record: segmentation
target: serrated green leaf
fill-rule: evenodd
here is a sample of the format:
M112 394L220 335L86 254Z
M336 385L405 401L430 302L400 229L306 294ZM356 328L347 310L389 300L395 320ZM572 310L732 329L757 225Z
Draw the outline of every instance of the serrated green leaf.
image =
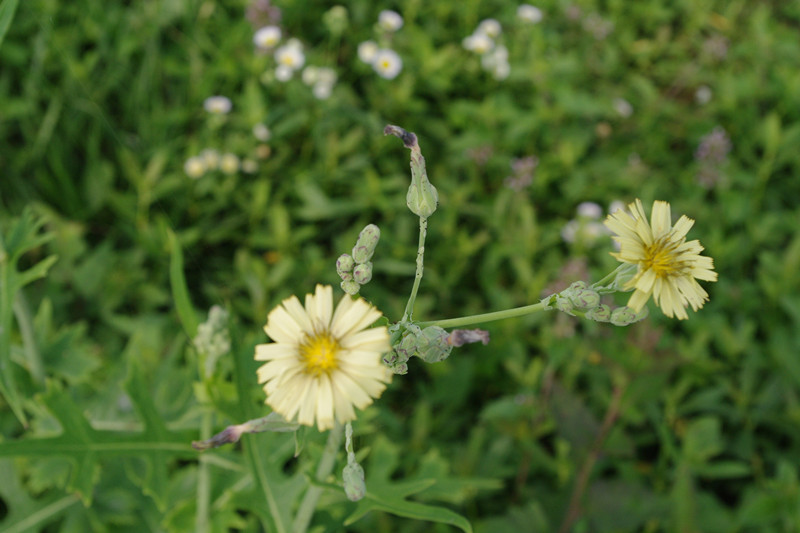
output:
M48 390L40 399L55 417L63 429L58 437L38 438L28 438L0 443L0 457L27 457L36 458L66 457L72 464L72 470L67 485L68 490L77 491L86 506L91 503L93 490L100 467L101 461L120 456L134 456L143 459L146 466L142 480L143 490L153 496L158 505L164 505L163 490L166 485L166 474L169 460L173 458L197 456L190 446L191 433L169 431L157 413L147 392L148 388L137 368L132 366L127 389L136 410L141 415L145 430L140 432L112 431L100 431L93 428L68 393L52 382L48 383Z

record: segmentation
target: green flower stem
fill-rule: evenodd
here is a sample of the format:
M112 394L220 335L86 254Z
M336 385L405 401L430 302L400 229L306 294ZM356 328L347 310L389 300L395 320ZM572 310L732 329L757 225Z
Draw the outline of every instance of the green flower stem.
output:
M317 469L315 477L317 481L322 482L330 475L335 464L336 455L342 440L343 432L343 427L340 423L336 422L334 426L329 432L328 439ZM311 485L306 492L295 517L294 523L292 529L293 533L305 533L310 523L318 501L324 489L315 485Z
M415 278L411 293L401 322L405 323L412 320L413 308L415 300L423 274L424 248L427 230L427 218L423 217L420 217L420 224L418 250L416 262L416 269Z
M523 316L546 310L544 301L539 303L500 311L449 319L430 321L418 323L417 325L422 328L430 326L438 326L444 328L451 328L465 326L498 320Z
M200 455L198 469L196 516L196 531L199 533L206 533L210 531L210 522L209 524L210 512L211 486L208 459L211 456L205 455ZM201 430L200 432L201 440L206 440L211 436L212 430L212 420L213 414L209 411L203 415L201 422Z

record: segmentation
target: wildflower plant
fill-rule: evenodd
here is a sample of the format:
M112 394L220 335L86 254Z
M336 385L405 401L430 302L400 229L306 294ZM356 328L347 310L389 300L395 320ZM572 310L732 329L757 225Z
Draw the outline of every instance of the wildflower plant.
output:
M470 532L468 521L444 508L427 507L424 512L397 493L387 499L379 480L374 488L369 465L365 469L357 460L353 446L353 423L357 423L362 411L380 397L396 376L414 373L414 357L426 364L443 363L458 349L472 343L491 345L489 331L462 327L549 311L557 311L589 321L624 327L647 318L650 297L666 316L687 319L686 308L700 309L709 296L696 280L716 281L712 258L699 254L703 249L697 240L685 240L694 221L683 215L673 226L668 202L655 201L649 222L640 199L607 216L605 223L621 247L610 254L622 264L597 282L581 280L530 305L480 314L436 320L420 320L415 317L415 303L423 278L428 220L439 210L439 192L427 177L426 164L415 134L389 124L383 134L397 136L410 151L411 180L406 195L406 206L418 218L419 234L415 273L408 301L400 320L392 321L357 293L372 279L372 260L379 250L381 232L375 224L366 225L350 252L340 255L335 265L343 293L334 309L333 287L317 284L313 294L306 294L304 305L293 295L269 312L264 330L271 342L256 345L254 358L262 364L256 372L272 414L230 427L216 435L193 444L202 451L239 440L243 434L270 431L293 431L306 425L330 433L317 472L318 482L329 480L344 433L347 460L338 483L349 501L367 502L345 521L346 525L372 509L452 524ZM294 523L294 531L306 531L324 489L311 485L300 504ZM585 202L577 207L578 218L596 224L603 211L597 203ZM194 342L198 347L221 345L209 324ZM626 305L613 305L614 292L633 292ZM219 323L219 312L212 311L211 322Z

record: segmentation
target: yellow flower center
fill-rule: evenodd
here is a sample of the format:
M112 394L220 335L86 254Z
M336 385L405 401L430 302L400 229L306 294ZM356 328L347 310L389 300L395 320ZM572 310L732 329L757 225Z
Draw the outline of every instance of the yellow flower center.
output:
M328 333L321 333L306 339L300 346L299 350L300 356L305 364L305 372L316 377L320 377L323 373L329 374L338 367L337 355L340 348L338 341Z
M645 269L653 271L658 278L667 278L680 273L683 269L682 263L676 260L675 251L676 243L671 242L667 239L662 239L645 248L645 257L642 263Z

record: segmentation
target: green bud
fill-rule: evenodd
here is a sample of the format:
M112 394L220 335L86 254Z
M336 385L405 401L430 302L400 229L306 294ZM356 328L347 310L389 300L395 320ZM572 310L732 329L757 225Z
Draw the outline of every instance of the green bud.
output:
M360 285L356 281L352 280L346 280L341 282L340 286L343 291L352 296L357 295L360 289Z
M555 306L558 310L568 314L574 316L572 312L574 307L572 303L569 298L564 298L557 294L556 299Z
M569 296L570 300L575 307L582 310L588 310L596 308L600 303L600 297L599 293L591 289L578 289Z
M359 234L357 245L367 246L366 247L373 252L379 241L381 234L379 227L373 224L366 225Z
M337 272L341 279L345 281L353 280L352 272L355 264L355 262L351 256L347 254L343 254L337 259L336 264Z
M406 147L411 150L411 167L412 181L407 193L407 205L413 213L423 218L427 218L436 210L438 203L438 192L428 179L425 164L425 160L421 152L416 135L397 126L387 125L384 130L385 135L394 135L400 138Z
M611 310L609 306L605 304L602 304L588 311L587 310L585 317L588 319L593 320L599 322L609 322L611 317Z
M346 465L343 470L342 474L345 493L348 499L355 502L360 500L364 497L366 493L365 476L363 468L359 464L354 462Z
M454 347L447 342L449 334L443 329L437 326L431 326L422 330L421 335L417 336L417 351L416 355L428 363L433 363L440 362L448 358Z
M349 23L348 18L348 10L343 6L337 4L323 14L323 21L326 26L332 35L337 36L342 34L347 28Z
M610 322L616 326L628 326L636 321L637 313L632 308L625 306L619 307L613 310L610 317Z
M634 322L638 322L649 316L649 310L647 306L643 306L641 310L637 314L634 320Z
M359 284L363 285L369 282L372 278L372 262L368 262L363 264L359 264L354 267L353 274L353 280Z

